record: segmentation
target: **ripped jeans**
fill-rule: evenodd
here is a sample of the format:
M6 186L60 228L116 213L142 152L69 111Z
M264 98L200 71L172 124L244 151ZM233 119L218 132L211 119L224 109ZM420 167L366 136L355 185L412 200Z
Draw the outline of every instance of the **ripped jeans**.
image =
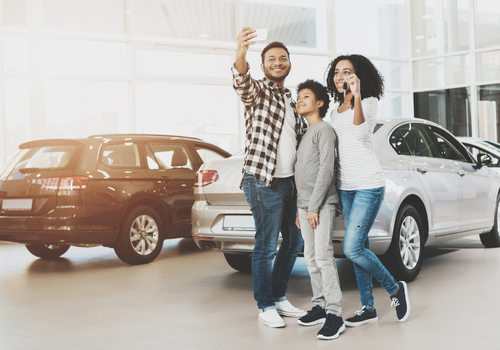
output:
M342 205L342 213L346 228L343 246L345 256L353 262L358 288L360 292L362 306L369 308L374 308L373 287L372 278L374 277L386 290L390 294L395 293L398 289L398 284L394 278L376 256L369 249L369 239L368 234L371 229L383 201L385 193L385 186L379 188L355 190L350 191L340 190L339 194Z

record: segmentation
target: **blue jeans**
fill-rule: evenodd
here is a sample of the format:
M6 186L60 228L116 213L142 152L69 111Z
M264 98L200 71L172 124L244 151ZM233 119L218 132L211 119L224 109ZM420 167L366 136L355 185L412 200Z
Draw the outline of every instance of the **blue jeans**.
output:
M369 240L368 236L383 201L385 193L385 187L380 188L355 190L349 191L340 190L339 194L342 205L342 213L346 228L343 246L345 256L353 262L357 282L361 297L362 305L368 308L374 308L373 287L372 278L374 277L386 290L390 294L395 293L398 289L398 284L394 278L376 256L369 249Z
M284 301L288 281L298 253L303 248L303 241L300 230L295 226L296 210L296 191L293 177L285 178L275 178L270 188L251 174L245 173L243 178L242 187L252 212L256 228L255 241L255 246L252 259L252 269L254 292L254 296L259 309L266 311L275 308L275 301ZM278 253L276 255L278 239L281 230L282 240ZM273 265L275 254L276 258Z

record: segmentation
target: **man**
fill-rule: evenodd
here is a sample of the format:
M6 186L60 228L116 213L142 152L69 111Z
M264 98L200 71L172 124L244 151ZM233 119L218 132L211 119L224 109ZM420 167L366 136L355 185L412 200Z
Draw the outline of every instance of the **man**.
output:
M246 135L242 187L253 214L256 230L255 238L256 242L252 260L252 267L254 294L259 310L259 321L270 327L282 327L286 325L281 316L298 317L305 315L306 311L295 308L286 298L287 283L297 256L303 245L300 230L295 226L296 206L296 193L293 175L297 146L306 127L305 121L298 115L289 90L284 87L284 82L291 69L288 50L282 43L274 42L266 46L261 54L262 60L261 68L265 75L264 79L258 81L251 78L246 57L249 46L254 44L255 30L245 26L238 35L236 61L232 68L234 89L245 105L245 117ZM282 243L276 255L278 236L281 231ZM273 259L275 254L276 258L273 267Z

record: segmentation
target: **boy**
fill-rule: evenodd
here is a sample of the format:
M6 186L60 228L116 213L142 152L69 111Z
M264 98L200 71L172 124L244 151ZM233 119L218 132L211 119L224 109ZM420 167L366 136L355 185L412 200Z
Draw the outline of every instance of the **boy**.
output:
M327 88L314 80L307 80L298 86L297 110L300 115L306 118L309 126L303 136L297 152L297 161L295 165L295 177L297 188L297 201L298 215L296 219L297 226L301 229L304 242L304 255L307 261L307 267L310 275L313 294L312 301L315 306L304 316L297 321L301 325L308 326L325 323L316 336L320 339L336 339L345 328L342 318L341 301L342 297L334 255L332 240L336 207L339 202L336 187L335 152L336 136L332 127L322 120L326 114L329 106L329 98Z

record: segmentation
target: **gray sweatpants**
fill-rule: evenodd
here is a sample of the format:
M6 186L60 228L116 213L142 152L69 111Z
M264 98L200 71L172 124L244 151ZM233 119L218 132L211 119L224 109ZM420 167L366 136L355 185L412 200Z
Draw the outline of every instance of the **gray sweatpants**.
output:
M336 204L325 204L320 210L318 214L319 218L319 224L314 231L307 220L307 209L298 208L299 217L302 235L304 240L304 255L307 261L307 266L311 281L313 296L311 300L315 304L325 309L327 313L332 313L342 318L342 313L341 304L342 296L338 274L334 256L333 243L333 235Z

